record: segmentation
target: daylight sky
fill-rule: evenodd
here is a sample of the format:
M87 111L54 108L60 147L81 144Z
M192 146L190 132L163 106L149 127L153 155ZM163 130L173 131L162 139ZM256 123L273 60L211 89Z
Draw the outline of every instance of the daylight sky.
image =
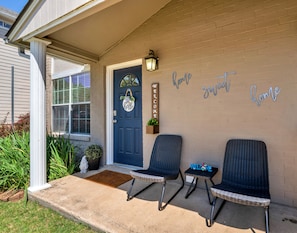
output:
M29 0L0 0L0 6L14 11L18 13L22 12L21 11L28 1Z

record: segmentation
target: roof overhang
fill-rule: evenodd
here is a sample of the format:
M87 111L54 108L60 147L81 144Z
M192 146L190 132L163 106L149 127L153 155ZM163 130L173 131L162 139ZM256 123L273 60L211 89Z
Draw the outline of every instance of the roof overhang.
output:
M68 0L30 0L19 16L11 29L7 34L7 38L10 43L20 47L29 48L29 39L34 37L51 41L48 46L47 53L52 55L82 62L95 62L108 51L119 43L137 28L168 3L171 0L75 0L73 6L68 7L65 12L59 10L56 16L52 8L56 5L65 3ZM52 12L47 15L43 12Z

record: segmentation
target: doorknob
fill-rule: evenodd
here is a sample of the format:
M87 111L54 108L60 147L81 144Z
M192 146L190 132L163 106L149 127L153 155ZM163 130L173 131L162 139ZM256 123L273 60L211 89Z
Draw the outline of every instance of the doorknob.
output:
M113 123L117 123L117 120L115 119L114 118Z

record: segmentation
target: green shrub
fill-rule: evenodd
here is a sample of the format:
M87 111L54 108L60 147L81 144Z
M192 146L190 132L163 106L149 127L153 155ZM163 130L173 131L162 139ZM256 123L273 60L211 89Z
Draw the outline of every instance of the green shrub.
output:
M11 189L24 189L28 187L29 181L30 157L29 146L29 141L30 137L28 132L24 132L17 134L11 134L4 138L0 138L0 190L5 191Z
M68 170L63 160L60 156L54 143L49 144L50 150L49 165L48 174L48 178L50 181L53 180L69 175Z
M48 176L49 180L52 180L63 177L69 174L73 174L78 165L75 160L75 146L71 143L69 139L62 136L58 136L58 137L48 135L47 138L47 145L48 171Z
M85 149L85 154L87 159L97 159L102 157L103 153L103 148L99 145L94 144L89 146L88 146L86 150Z
M0 139L0 190L4 191L12 189L25 189L29 186L30 168L30 137L29 132L10 133L8 136ZM48 173L47 171L48 180L52 180L63 177L70 174L73 174L78 165L75 161L75 147L71 144L70 140L63 137L54 137L47 135L47 149Z

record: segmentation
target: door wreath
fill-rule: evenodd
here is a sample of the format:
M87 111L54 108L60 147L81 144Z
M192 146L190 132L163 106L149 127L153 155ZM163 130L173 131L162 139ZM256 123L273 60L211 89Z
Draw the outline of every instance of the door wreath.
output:
M134 109L135 105L135 99L133 95L132 91L129 87L126 91L125 96L121 96L120 99L121 101L122 99L122 105L124 109L126 112L130 112Z

